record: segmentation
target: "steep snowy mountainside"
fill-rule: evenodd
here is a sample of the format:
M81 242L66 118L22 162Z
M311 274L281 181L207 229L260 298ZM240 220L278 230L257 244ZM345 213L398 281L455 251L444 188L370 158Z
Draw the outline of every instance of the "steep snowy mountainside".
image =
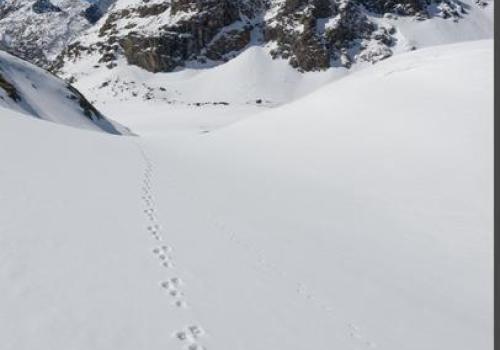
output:
M493 346L493 44L492 40L427 48L403 54L352 74L286 106L282 106L228 127L203 134L180 133L151 124L144 137L112 137L13 115L10 110L0 118L0 160L9 166L0 166L0 291L0 337L3 350L111 350L192 350L293 350L372 349L395 350L491 350Z
M129 134L128 129L107 119L77 90L66 82L46 71L29 63L4 52L0 51L0 114L6 114L8 110L16 111L33 117L80 128L103 131L114 134Z
M33 63L43 67L48 67L50 63L66 46L70 42L77 38L84 30L88 28L103 15L105 8L98 4L90 4L83 0L1 0L0 5L0 40L1 46L13 53Z

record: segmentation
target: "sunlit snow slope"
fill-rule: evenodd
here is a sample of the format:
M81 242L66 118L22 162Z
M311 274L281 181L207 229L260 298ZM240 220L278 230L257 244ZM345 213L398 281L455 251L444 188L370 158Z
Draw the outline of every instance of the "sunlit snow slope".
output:
M116 138L9 114L0 118L0 158L6 164L0 171L0 291L0 337L3 349L123 349L203 349L231 350L378 349L391 350L492 349L492 247L493 41L481 41L425 49L388 60L329 85L298 101L209 133L151 132L145 137Z
M107 119L96 109L74 88L65 82L42 69L4 52L0 50L0 116L9 114L9 110L23 113L25 115L80 128L106 132L114 134L128 134L128 129Z

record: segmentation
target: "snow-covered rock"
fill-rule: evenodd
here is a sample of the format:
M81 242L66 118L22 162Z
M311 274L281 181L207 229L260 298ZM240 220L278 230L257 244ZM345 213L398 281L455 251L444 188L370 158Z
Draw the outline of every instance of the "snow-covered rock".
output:
M1 0L0 5L0 42L5 49L27 60L40 66L47 67L52 60L65 48L67 44L77 38L81 32L90 27L103 13L99 4L90 4L83 0Z
M76 89L66 82L46 71L29 63L4 52L0 51L0 115L5 114L8 109L27 115L45 120L80 128L100 131L115 134L129 134L128 129L107 119Z

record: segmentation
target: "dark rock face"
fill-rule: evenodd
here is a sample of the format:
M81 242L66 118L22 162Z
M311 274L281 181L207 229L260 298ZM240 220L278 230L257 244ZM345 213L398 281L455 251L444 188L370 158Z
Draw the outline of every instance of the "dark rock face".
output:
M207 48L205 54L207 58L216 61L226 61L232 57L227 56L232 53L236 53L244 48L250 44L251 38L251 27L247 27L246 29L242 30L232 30L222 34L213 40Z
M61 8L52 4L49 0L37 0L32 6L32 10L36 13L40 14L44 13L55 12L62 12Z
M0 74L0 89L3 89L7 94L10 98L17 102L21 99L17 90L17 89Z
M95 2L94 2L83 11L82 15L86 18L89 23L94 24L101 18L105 15L109 8L114 2L114 0L99 0Z
M97 4L93 4L87 8L83 13L83 15L90 23L95 24L103 15L103 13L100 8Z
M195 7L196 11L195 15L180 21L174 25L163 28L164 31L177 33L177 36L186 42L186 58L199 54L210 42L222 28L229 25L239 19L238 9L232 2L225 0L212 0L203 2L182 0L172 1L172 8L171 13L174 15L180 12L184 12L188 11L187 6Z
M175 34L169 35L167 34L162 36L145 38L134 34L130 34L119 41L120 45L129 64L137 65L151 72L172 71L178 66L182 66L184 61L188 55L187 49L189 46L188 38L178 38Z

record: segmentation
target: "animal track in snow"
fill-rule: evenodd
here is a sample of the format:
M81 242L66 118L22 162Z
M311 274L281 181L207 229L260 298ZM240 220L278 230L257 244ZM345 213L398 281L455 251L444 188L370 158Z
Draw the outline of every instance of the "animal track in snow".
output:
M174 306L182 308L186 308L188 306L187 305L186 301L179 299L184 296L182 292L179 288L182 283L182 282L179 278L175 277L168 279L168 281L164 281L160 283L160 286L167 291L168 295L169 295L175 299L173 303Z
M175 306L181 308L185 308L187 307L187 303L185 301L181 300L176 300L174 303Z
M170 253L172 252L172 248L170 246L166 245L162 245L162 246L157 247L153 249L153 253L156 254L163 254Z
M174 264L170 261L166 261L162 263L162 266L166 268L173 268L174 266Z
M156 213L157 213L156 203L153 189L154 165L140 145L136 144L139 149L145 165L142 181L141 190L141 200L144 205L143 209L143 213L147 221L146 230L155 240L159 242L163 241L162 233L163 233L162 227L158 221ZM188 302L184 298L184 293L181 289L183 282L180 278L175 276L160 281L159 286L172 301L172 306L183 309L188 307ZM184 328L183 330L175 333L176 338L183 341L186 350L205 350L205 347L199 343L198 338L205 334L204 330L199 326L192 325ZM152 256L156 258L162 268L175 271L175 265L172 258L172 247L165 244L160 244L151 248Z
M291 286L295 285L295 290L298 296L304 299L309 303L317 307L328 315L332 319L341 326L342 324L347 325L347 331L348 339L359 344L364 347L375 348L377 347L376 343L364 336L358 327L339 318L334 316L334 308L325 300L302 282L296 282L296 279L289 275L288 273L271 262L266 258L262 250L244 239L233 230L229 229L212 215L212 223L219 231L224 234L235 244L241 247L255 257L256 265L258 269L268 274L273 275L285 281Z
M366 347L372 348L376 348L377 347L376 343L365 338L361 332L360 328L356 325L352 323L349 323L348 326L349 333L351 338Z
M173 267L172 258L170 254L172 252L172 248L171 247L166 245L162 245L162 246L155 247L152 251L154 256L156 256L159 260L162 266L167 268L171 268Z
M191 325L186 327L182 330L174 333L174 337L180 341L186 344L186 350L204 350L205 348L198 342L199 338L205 335L205 331L199 326L195 325Z
M155 225L151 225L147 226L147 230L152 233L156 233L162 228L157 224L153 224Z

